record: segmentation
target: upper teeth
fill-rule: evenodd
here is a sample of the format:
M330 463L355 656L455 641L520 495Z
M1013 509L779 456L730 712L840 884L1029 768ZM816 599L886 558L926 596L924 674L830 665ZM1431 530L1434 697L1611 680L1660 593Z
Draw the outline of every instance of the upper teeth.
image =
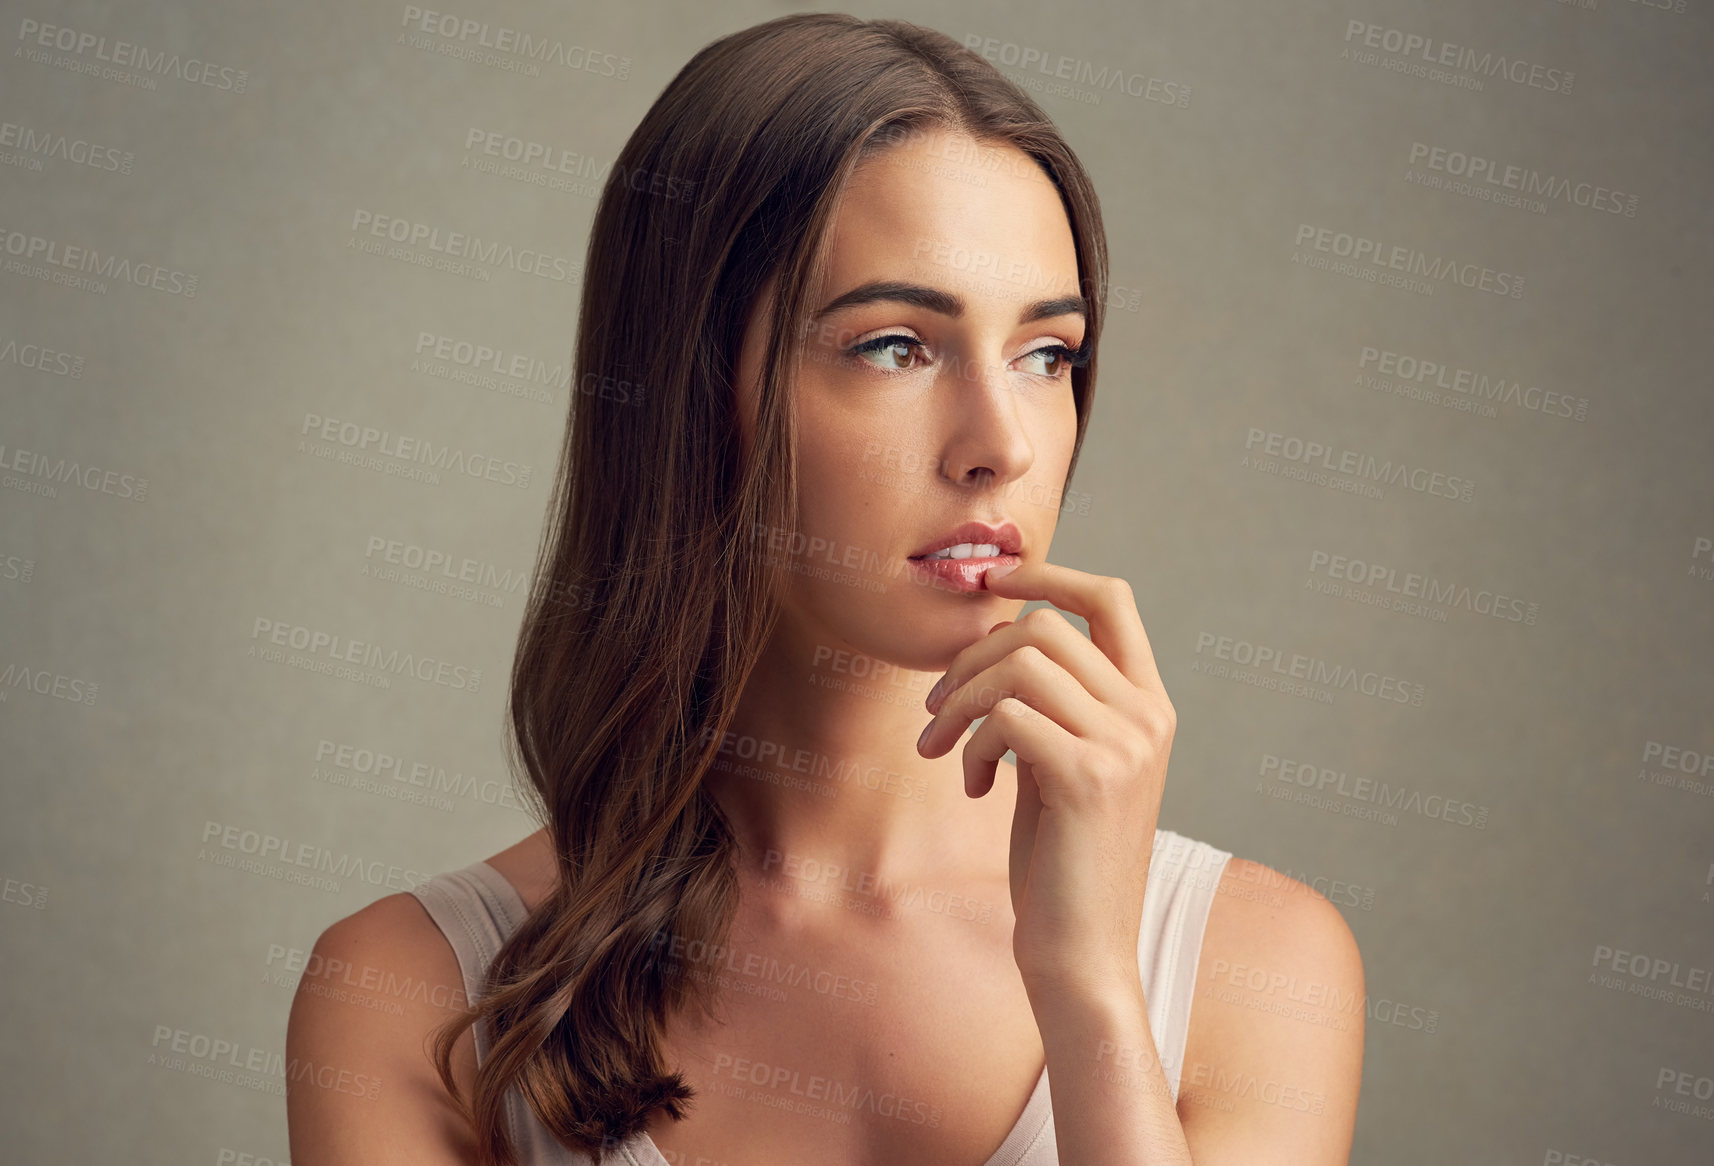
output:
M926 555L925 559L939 559L952 558L959 559L971 557L994 557L1000 554L1000 548L995 544L960 543Z

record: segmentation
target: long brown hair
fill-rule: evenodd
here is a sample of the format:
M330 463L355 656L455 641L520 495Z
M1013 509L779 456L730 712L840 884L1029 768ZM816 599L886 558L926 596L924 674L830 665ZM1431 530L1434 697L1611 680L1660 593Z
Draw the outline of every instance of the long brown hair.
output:
M734 832L702 783L778 612L781 582L752 544L751 531L794 531L797 497L791 376L838 193L863 159L931 126L1018 148L1058 187L1075 242L1091 350L1099 333L1106 286L1106 246L1097 198L1086 172L1045 114L1016 84L952 37L902 21L800 13L759 24L710 42L677 73L641 120L607 177L590 232L566 436L511 676L509 759L549 832L557 860L557 885L501 947L477 1002L436 1034L438 1074L474 1124L481 1166L512 1166L517 1154L506 1132L504 1094L513 1086L563 1144L596 1156L643 1129L657 1108L679 1120L695 1094L662 1058L667 1017L690 1001L713 1014L714 984L657 958L660 935L722 944L738 900ZM745 325L770 277L777 285L757 405L754 448L745 455L739 427L736 370ZM480 1021L495 1035L466 1101L451 1074L451 1050L460 1032ZM1093 358L1071 372L1078 419L1072 469L1086 430L1097 369Z

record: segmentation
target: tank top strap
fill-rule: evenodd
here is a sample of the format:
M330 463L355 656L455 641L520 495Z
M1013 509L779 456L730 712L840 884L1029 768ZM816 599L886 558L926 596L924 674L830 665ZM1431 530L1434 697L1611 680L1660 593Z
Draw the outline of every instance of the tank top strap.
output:
M1218 884L1231 853L1164 829L1157 829L1147 880L1139 945L1139 961L1149 1021L1166 1078L1176 1104L1204 933Z
M468 1000L479 998L487 969L507 937L521 925L526 913L521 899L509 883L484 861L461 869L438 874L411 889L456 952ZM485 1058L487 1051L485 1034L478 1033L478 1058Z
M437 874L411 889L448 941L456 956L468 999L478 1000L484 986L486 972L505 940L521 925L527 914L524 903L511 884L484 860L461 869ZM508 1131L524 1166L591 1166L590 1156L570 1150L554 1139L535 1117L515 1085L506 1091L504 1106ZM479 1022L472 1030L478 1064L486 1061L493 1038L487 1024ZM620 1151L619 1161L634 1163L627 1148Z

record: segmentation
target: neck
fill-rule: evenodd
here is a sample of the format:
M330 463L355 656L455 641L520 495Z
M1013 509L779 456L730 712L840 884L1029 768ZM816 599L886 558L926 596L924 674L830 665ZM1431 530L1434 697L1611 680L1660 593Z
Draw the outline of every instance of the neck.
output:
M917 737L932 718L922 703L941 673L905 670L860 653L808 641L782 626L769 641L741 697L739 711L704 782L729 818L744 850L740 866L757 875L821 882L830 887L871 879L887 883L941 881L960 870L1005 870L1013 789L1009 765L1001 764L994 789L979 801L965 796L961 754L965 738L942 757L927 760L915 751Z

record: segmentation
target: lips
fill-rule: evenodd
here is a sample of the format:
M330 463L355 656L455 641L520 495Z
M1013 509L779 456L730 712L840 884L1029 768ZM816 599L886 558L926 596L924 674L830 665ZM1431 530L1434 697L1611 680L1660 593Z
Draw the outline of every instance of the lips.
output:
M935 537L920 547L908 557L912 559L920 559L937 551L963 543L996 545L1001 555L1021 554L1022 546L1021 534L1016 526L1010 522L1003 522L996 526L979 521L968 521Z

